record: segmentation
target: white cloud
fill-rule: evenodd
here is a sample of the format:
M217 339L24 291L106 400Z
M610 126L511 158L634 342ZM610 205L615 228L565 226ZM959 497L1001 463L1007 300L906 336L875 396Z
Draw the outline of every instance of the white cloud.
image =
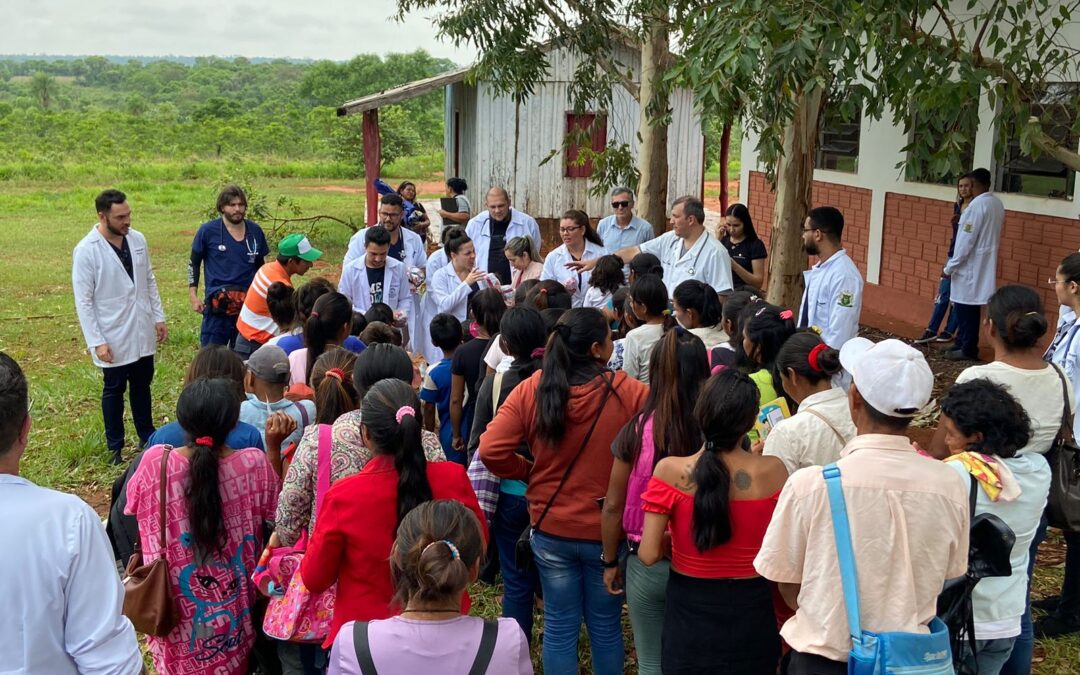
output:
M257 3L241 0L3 0L4 37L0 49L5 54L65 54L142 56L152 55L278 57L345 60L361 53L405 52L423 48L433 55L465 64L472 60L475 52L438 41L430 17L412 16L400 23L393 19L396 9L395 0L261 0Z

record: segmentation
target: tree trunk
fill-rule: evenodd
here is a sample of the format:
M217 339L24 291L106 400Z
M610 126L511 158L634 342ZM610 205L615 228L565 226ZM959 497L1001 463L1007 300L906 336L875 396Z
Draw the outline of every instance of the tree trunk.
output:
M1032 143L1037 147L1045 154L1060 162L1073 171L1080 171L1080 155L1073 149L1066 148L1045 133L1041 131L1033 136Z
M719 200L722 213L726 214L729 204L729 192L728 188L729 178L729 173L728 166L730 155L730 144L732 128L731 122L726 122L723 127L720 143L719 167L720 177L720 187Z
M649 30L649 38L643 42L641 52L641 70L638 167L640 174L637 195L638 215L651 224L657 236L667 230L668 139L668 126L664 124L653 124L653 116L649 114L650 107L662 113L668 109L668 100L659 82L669 58L669 40L666 17L655 18Z
M782 155L778 161L776 170L775 203L770 245L768 296L771 303L798 310L803 289L803 271L807 268L808 258L802 244L802 226L811 207L814 156L818 139L819 125L823 101L823 91L819 86L801 94L795 116L784 130Z

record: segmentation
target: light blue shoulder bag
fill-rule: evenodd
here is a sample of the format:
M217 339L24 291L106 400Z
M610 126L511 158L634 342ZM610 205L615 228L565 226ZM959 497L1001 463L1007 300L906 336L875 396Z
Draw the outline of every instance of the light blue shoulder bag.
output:
M848 675L954 675L949 633L945 624L936 616L929 625L930 634L894 632L878 634L862 630L860 621L857 574L839 468L835 463L824 467L823 474L827 486L844 596L852 642L848 663Z

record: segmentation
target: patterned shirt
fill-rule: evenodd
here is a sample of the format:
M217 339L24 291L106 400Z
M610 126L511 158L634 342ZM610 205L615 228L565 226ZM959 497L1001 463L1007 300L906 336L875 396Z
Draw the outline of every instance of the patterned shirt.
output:
M306 526L310 538L314 531L313 511L318 470L318 425L311 425L305 431L286 473L277 507L276 530L282 545L291 546L296 542ZM330 478L331 484L341 479L358 473L374 456L373 451L365 446L361 437L361 412L357 410L342 415L333 425L330 464ZM445 461L445 456L437 435L426 430L421 433L426 461Z

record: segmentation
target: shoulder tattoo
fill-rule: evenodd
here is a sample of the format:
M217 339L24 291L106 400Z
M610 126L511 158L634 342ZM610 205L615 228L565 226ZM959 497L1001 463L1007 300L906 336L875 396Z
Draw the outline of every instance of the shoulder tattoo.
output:
M752 482L751 476L746 472L742 470L737 470L734 476L734 481L736 488L743 491L750 489Z

